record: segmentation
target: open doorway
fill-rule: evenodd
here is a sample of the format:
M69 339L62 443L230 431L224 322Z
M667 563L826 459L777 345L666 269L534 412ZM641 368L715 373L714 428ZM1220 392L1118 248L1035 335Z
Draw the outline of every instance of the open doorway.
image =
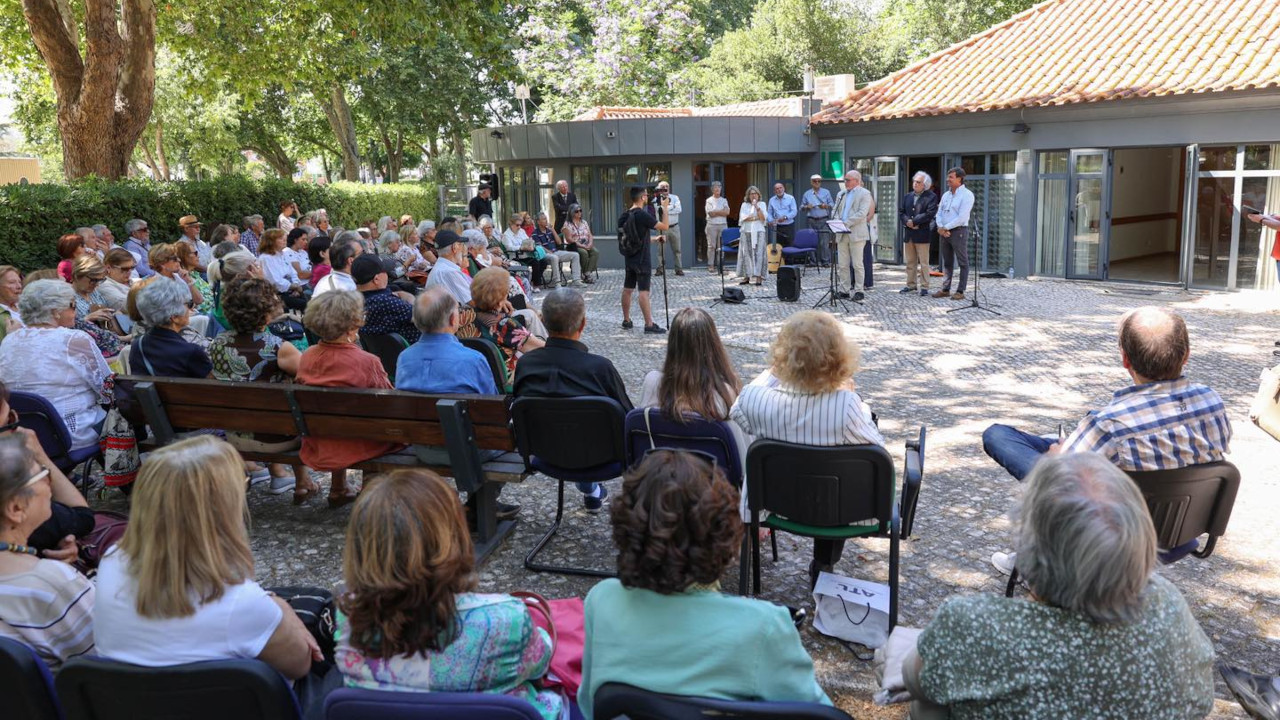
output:
M1107 279L1163 283L1179 283L1185 167L1185 153L1182 147L1118 148L1114 153L1111 181L1111 214L1108 248Z

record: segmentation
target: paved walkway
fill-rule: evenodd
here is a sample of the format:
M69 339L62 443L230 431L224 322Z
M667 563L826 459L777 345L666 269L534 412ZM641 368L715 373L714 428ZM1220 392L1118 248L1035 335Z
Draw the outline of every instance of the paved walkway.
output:
M1184 593L1222 658L1257 671L1280 672L1280 571L1275 560L1280 535L1271 504L1280 499L1280 446L1251 424L1246 415L1261 369L1271 362L1272 341L1280 338L1280 295L1249 292L1205 294L1156 287L1045 280L983 280L983 296L1002 316L976 310L944 312L963 303L897 294L904 275L896 269L877 268L878 285L865 302L839 315L864 351L858 390L877 413L897 466L901 468L904 441L923 424L929 427L925 482L912 540L902 543L902 624L924 627L942 600L954 593L1001 592L1004 581L989 564L990 553L1010 547L1009 509L1018 485L983 454L979 436L988 423L999 421L1052 433L1060 422L1071 425L1130 381L1119 363L1114 323L1125 310L1147 304L1168 306L1185 315L1193 340L1188 376L1217 388L1229 407L1235 433L1231 456L1244 478L1228 533L1209 560L1191 558L1161 570ZM347 511L330 512L320 500L298 509L282 498L253 493L253 541L262 582L335 584L341 580L340 557ZM520 527L481 572L483 591L529 589L554 598L587 592L591 580L526 573L521 560L554 514L554 484L536 477L505 492L504 498L524 505ZM589 315L585 343L615 362L636 399L645 373L661 366L666 340L619 328L621 271L604 271L597 285L585 286ZM734 363L746 381L764 369L767 346L786 317L816 301L821 290L807 290L798 304L777 301L772 280L763 288L748 288L748 303L711 308ZM815 660L820 680L839 705L857 717L904 718L904 707L878 708L870 704L874 674L839 645L806 627L802 634ZM566 521L549 557L607 568L613 566L607 515L587 516L571 491ZM782 535L779 562L763 561L763 598L813 608L805 580L810 544ZM887 540L850 542L837 572L881 580L887 569ZM670 307L709 306L720 290L715 277L692 269L684 278L669 278ZM1214 717L1245 717L1219 679ZM825 283L826 275L811 270L805 284ZM664 305L655 285L655 310L661 324ZM725 587L736 588L736 566L724 578Z

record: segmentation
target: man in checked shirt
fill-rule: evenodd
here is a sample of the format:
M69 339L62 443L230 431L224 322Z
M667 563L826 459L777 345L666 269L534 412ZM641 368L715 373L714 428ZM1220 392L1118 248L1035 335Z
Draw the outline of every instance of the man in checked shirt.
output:
M1122 362L1134 384L1115 392L1112 401L1102 408L1089 413L1065 439L1042 437L999 424L991 425L983 434L984 451L1018 480L1024 479L1043 455L1061 452L1097 452L1126 472L1171 469L1220 461L1228 450L1232 432L1222 399L1212 388L1188 380L1182 373L1191 351L1187 329L1182 317L1164 308L1142 307L1127 313L1119 323L1119 345ZM1012 554L996 553L992 562L1006 575L1012 567Z

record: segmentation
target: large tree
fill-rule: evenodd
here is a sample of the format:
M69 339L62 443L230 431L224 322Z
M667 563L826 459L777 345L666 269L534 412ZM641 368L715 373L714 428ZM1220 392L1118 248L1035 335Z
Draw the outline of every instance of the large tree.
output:
M23 15L40 56L50 75L57 100L57 123L62 143L64 173L70 179L93 175L114 179L127 175L133 150L150 117L152 108L155 77L155 39L156 11L152 0L83 0L75 5L65 0L22 0Z

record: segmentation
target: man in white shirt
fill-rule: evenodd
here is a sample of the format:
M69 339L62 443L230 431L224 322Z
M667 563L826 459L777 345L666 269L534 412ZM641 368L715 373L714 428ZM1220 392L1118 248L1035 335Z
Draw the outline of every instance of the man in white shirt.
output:
M662 198L670 198L666 217L657 218L667 223L667 229L661 232L659 242L669 246L674 255L675 275L680 276L684 275L681 263L681 236L679 225L682 208L679 197L670 192L670 184L666 181L662 181L656 187L653 207L656 213L662 212ZM658 268L654 271L654 276L662 276L665 271L665 253L660 243Z
M179 223L182 235L177 241L188 243L196 251L197 259L197 265L196 270L203 275L206 271L207 266L212 259L212 252L209 244L200 238L201 224L195 215L187 215L180 218Z
M940 237L940 251L944 269L944 276L941 289L931 295L935 298L950 297L954 300L963 300L970 268L968 254L969 221L975 198L972 192L964 186L965 171L958 166L948 171L947 178L948 191L940 199L934 223ZM953 271L957 262L961 268L956 293L951 294Z
M441 230L435 236L438 259L432 269L424 286L428 289L439 286L447 290L461 305L471 301L470 278L460 267L467 261L467 243L452 230Z
M707 259L709 271L714 275L718 270L716 263L721 245L721 237L723 232L727 227L727 220L730 210L727 199L723 197L723 186L718 180L711 184L711 196L705 202L706 218L706 225Z
M852 169L844 175L844 187L834 200L834 217L844 223L849 232L836 234L837 264L841 286L852 290L852 300L859 301L864 300L864 250L867 243L871 241L870 229L867 218L872 206L871 193L861 186L861 173ZM850 284L850 263L853 267L853 285ZM848 298L849 294L842 290L838 297Z
M359 239L359 234L353 231L342 232L332 243L329 252L331 271L317 283L312 294L312 299L332 290L345 291L357 291L357 284L351 275L351 267L356 257L363 255L363 247Z

